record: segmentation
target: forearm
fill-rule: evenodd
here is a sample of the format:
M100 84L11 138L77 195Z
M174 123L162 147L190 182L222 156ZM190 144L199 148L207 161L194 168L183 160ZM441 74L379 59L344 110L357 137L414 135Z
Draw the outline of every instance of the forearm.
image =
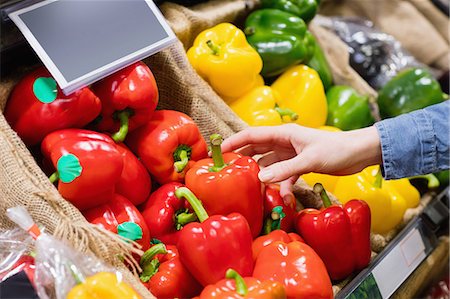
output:
M435 172L449 168L449 115L450 101L445 102L390 119L384 120L375 124L380 137L384 173L385 179L393 179Z

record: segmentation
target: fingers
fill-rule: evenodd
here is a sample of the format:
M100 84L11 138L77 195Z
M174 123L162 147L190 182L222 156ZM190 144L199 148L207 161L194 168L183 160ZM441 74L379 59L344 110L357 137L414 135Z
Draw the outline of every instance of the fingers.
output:
M273 145L280 135L284 135L279 133L283 126L261 126L259 127L251 127L243 130L235 134L224 140L222 144L222 151L226 152L235 150L247 145L252 144L264 144L264 143Z
M273 145L255 145L251 144L246 146L245 146L235 151L236 152L242 155L251 157L258 154L263 154L273 151Z
M295 152L270 152L262 157L258 160L258 164L263 167L266 167L274 163L278 162L282 160L287 160L292 158L295 156Z
M280 182L289 178L290 177L303 174L307 172L310 172L308 162L303 159L302 155L298 155L293 158L288 160L281 161L273 164L261 170L258 175L259 178L262 182L267 183Z
M295 201L296 201L295 197L293 193L293 186L300 176L296 175L285 180L280 183L280 195L283 199L283 200L286 205L293 206L295 207Z

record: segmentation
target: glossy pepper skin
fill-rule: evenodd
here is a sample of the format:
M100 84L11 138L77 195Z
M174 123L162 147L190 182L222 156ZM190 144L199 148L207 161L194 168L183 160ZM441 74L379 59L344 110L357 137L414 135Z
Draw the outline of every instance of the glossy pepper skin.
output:
M334 191L335 196L344 204L353 199L357 198L364 201L369 205L371 212L371 228L373 232L382 234L388 232L400 223L407 208L411 207L415 200L411 197L411 201L405 199L395 188L391 188L387 182L382 179L381 174L379 170L379 166L373 166L365 169L361 172L353 175L345 176L339 178Z
M262 60L258 54L248 43L243 32L240 29L229 23L222 23L200 33L196 38L193 45L187 52L187 56L193 67L202 78L208 82L218 95L228 102L233 100L242 96L256 86L262 82L259 74L262 68Z
M313 19L317 12L319 4L320 4L320 0L262 0L262 8L272 8L277 9L291 13L299 17L305 21L303 22L309 23Z
M263 67L261 74L265 77L272 77L280 74L292 66L309 60L313 56L315 44L314 39L307 29L305 22L300 18L290 13L276 9L261 9L255 11L248 16L245 22L245 32L248 42L258 52L262 59L263 63Z
M123 158L124 164L120 179L116 185L116 193L121 194L129 200L136 206L144 202L150 194L151 190L151 178L146 168L138 159L124 144L117 144L117 149Z
M303 238L297 234L295 233L286 233L285 231L281 230L275 230L266 235L260 236L255 239L254 240L252 244L253 257L255 261L261 250L265 247L277 241L280 241L286 243L290 243L295 241L304 242Z
M273 281L261 281L253 277L248 277L242 278L237 272L230 268L226 273L225 279L222 280L213 285L207 285L199 296L193 299L203 299L218 298L229 299L233 298L240 299L248 298L259 299L282 299L286 298L285 288L280 283Z
M128 284L123 281L119 281L117 277L114 273L106 272L100 272L86 278L84 282L81 282L70 290L67 295L66 299L85 299L102 298L121 299L125 298L134 299L139 299L141 298Z
M194 164L186 175L186 186L199 197L208 213L212 215L218 214L223 215L231 213L239 213L246 218L250 227L253 238L260 234L263 220L263 202L262 185L258 178L259 166L252 158L234 153L226 153L222 155L220 145L222 141L222 137L217 134L213 134L210 139L211 143L212 158L203 159ZM240 190L231 196L230 195L230 190Z
M332 205L322 185L319 183L314 186L314 191L320 194L323 199L324 205L324 209L320 210L312 209L305 209L300 211L296 219L296 230L321 258L325 265L332 280L339 280L347 277L354 272L363 269L369 264L371 255L370 238L370 208L364 201L358 200L350 200L344 206L336 205Z
M247 221L240 213L233 213L226 216L220 215L208 216L201 203L190 190L184 187L176 190L177 197L185 197L189 202L201 223L193 222L186 225L180 232L180 236L177 245L182 263L199 282L204 286L215 283L224 277L227 269L231 268L235 269L244 276L250 276L253 270L252 247L252 235Z
M344 131L362 128L372 125L375 121L371 113L368 101L368 96L361 96L352 87L340 85L337 85L330 88L326 93L328 108L327 125L336 127Z
M178 241L180 229L187 223L197 220L197 217L193 214L189 213L189 203L183 198L178 198L175 194L176 190L181 187L186 187L182 184L177 182L171 182L163 185L151 194L149 198L140 209L145 220L149 228L152 237L157 239L168 245L176 245Z
M143 62L137 62L115 73L96 83L93 87L95 94L99 97L102 102L102 108L100 121L96 125L99 131L115 132L111 137L117 142L122 142L125 140L127 133L132 131L141 126L150 120L157 106L159 96L156 82L152 72Z
M287 232L292 232L294 228L294 220L296 215L295 202L290 203L289 205L285 203L283 199L280 194L280 189L279 185L275 184L267 184L265 188L264 203L264 222L263 233L267 234L274 230L279 229L283 230Z
M442 102L448 98L448 95L442 92L440 85L427 70L418 68L411 68L403 71L399 73L387 83L379 91L377 99L382 119L383 118L393 117Z
M207 157L207 148L206 143L201 135L198 127L190 117L181 112L170 110L157 110L153 115L152 119L143 126L132 132L128 136L127 143L135 154L140 157L142 162L153 177L161 184L174 181L183 182L186 173L196 161Z
M297 65L287 70L273 83L271 87L280 94L279 107L290 109L298 114L298 118L295 122L300 125L311 127L319 127L325 125L327 117L327 100L325 94L323 85L317 72L313 69L305 65Z
M296 113L288 109L281 109L277 104L280 98L279 94L270 87L268 86L260 86L253 89L242 97L234 101L230 104L230 108L244 121L251 126L273 126L296 120L298 116Z
M49 179L53 182L58 180L58 190L62 196L80 210L88 209L108 202L112 197L115 192L115 186L121 176L123 169L123 157L117 149L115 142L108 136L103 134L92 131L79 129L66 129L57 131L51 133L45 137L41 145L41 149L44 156L47 160L52 162L54 168L57 170Z
M263 280L271 280L280 282L285 286L286 290L287 298L324 299L329 299L333 297L332 285L325 266L319 256L315 253L313 249L304 243L296 241L287 244L283 242L277 241L263 248L257 257L253 273L253 277Z
M116 193L108 203L83 211L83 214L88 221L114 233L118 234L125 238L135 241L142 246L142 250L147 250L150 246L150 233L143 217L136 207L128 199Z
M332 86L333 82L333 78L332 74L331 69L328 62L322 49L315 39L314 38L315 44L314 53L312 57L306 64L310 67L317 71L323 84L325 90L327 90ZM309 1L313 1L315 0L311 0Z
M98 97L88 88L83 88L66 96L59 87L48 71L44 67L40 67L26 75L14 88L7 102L4 113L6 119L11 126L19 135L26 145L31 146L35 145L42 141L45 136L54 131L67 128L80 128L86 125L97 117L101 110L101 103Z
M191 298L201 293L202 287L189 272L187 268L181 263L176 245L164 245L162 242L151 247L142 257L140 262L143 272L140 276L140 278L146 288L155 296L162 299L169 298Z

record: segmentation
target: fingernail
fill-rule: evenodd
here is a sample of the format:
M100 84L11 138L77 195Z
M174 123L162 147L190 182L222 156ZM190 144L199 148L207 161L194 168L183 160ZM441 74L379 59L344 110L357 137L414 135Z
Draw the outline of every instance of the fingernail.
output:
M288 194L283 197L283 202L284 200L285 205L290 206L295 202L295 198L292 194Z
M263 182L267 182L273 179L274 177L274 175L271 169L266 168L266 169L261 170L258 175L259 179Z

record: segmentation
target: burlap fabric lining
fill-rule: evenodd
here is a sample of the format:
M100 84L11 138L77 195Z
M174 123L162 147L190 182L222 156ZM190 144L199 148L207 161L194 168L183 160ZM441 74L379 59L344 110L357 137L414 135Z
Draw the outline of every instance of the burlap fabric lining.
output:
M131 273L117 257L121 255L130 260L132 252L139 254L140 250L125 242L115 235L88 224L79 211L61 197L58 192L38 166L29 151L7 123L4 117L0 112L0 229L7 229L13 225L5 216L5 210L9 207L19 205L26 206L37 223L45 227L46 231L67 241L82 252L91 252L123 272L125 279L145 298L154 298ZM226 1L216 0L189 8L170 3L162 4L161 10L179 39L176 43L167 49L145 60L154 73L160 93L160 101L159 108L179 110L191 116L199 126L203 136L207 137L213 133L219 133L226 137L248 126L239 119L206 82L199 77L190 65L184 51L191 46L196 35L201 31L221 22L238 22L259 4L257 0L242 0ZM324 29L316 26L313 21L310 28L321 44L330 63L336 84L344 84L352 86L361 93L370 95L373 115L378 118L378 111L375 100L376 92L368 86L349 65L347 48L336 36ZM7 98L15 83L33 67L25 69L17 69L12 76L1 78L0 87L0 107L3 112ZM319 207L321 201L301 179L295 186L295 192L302 206L307 207ZM389 240L386 236L373 236L373 249L379 252ZM333 288L336 293L348 280ZM417 214L416 210L408 214ZM137 271L139 265L134 265ZM335 203L336 198L331 195Z

